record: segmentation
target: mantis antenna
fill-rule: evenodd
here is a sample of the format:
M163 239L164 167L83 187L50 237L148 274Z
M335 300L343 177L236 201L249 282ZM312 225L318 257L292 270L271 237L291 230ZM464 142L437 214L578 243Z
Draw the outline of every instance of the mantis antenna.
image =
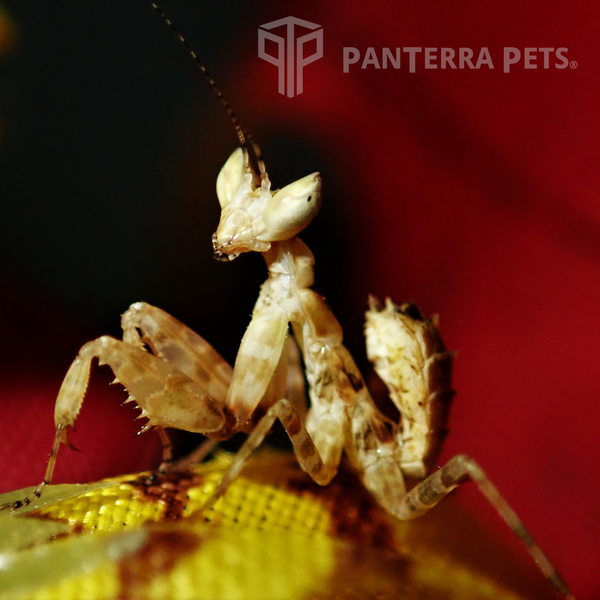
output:
M186 39L172 22L157 4L149 0L150 4L157 12L162 19L174 33L196 63L200 71L206 78L211 89L216 96L227 113L234 126L240 142L241 147L244 149L245 171L250 171L247 148L249 143L254 154L260 173L261 180L267 179L267 175L265 166L259 146L254 140L252 135L246 130L242 126L237 116L209 73L202 63L197 55Z

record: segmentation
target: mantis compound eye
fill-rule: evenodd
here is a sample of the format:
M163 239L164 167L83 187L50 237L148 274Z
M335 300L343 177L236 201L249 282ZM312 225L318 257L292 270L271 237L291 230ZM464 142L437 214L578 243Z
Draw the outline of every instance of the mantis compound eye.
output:
M280 241L292 238L307 226L319 210L321 202L321 181L319 173L313 173L279 190L268 203L263 214L263 219L266 229L257 239L265 241Z

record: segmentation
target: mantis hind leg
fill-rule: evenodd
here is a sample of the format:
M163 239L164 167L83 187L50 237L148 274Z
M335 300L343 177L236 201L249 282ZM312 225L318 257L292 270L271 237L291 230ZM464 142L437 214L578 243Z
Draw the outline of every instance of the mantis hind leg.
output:
M422 481L403 497L402 501L392 513L400 519L414 519L425 513L456 487L469 479L473 480L483 494L522 543L547 579L562 597L570 600L574 600L566 583L528 531L519 517L502 496L483 470L473 459L466 455L458 455L449 460L447 464Z

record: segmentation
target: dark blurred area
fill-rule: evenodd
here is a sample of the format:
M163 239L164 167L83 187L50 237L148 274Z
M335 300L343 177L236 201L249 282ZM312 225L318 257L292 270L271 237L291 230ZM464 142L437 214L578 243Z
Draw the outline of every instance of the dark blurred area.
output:
M258 256L247 256L227 266L213 260L210 239L220 216L214 188L217 172L238 141L233 127L190 57L147 2L130 2L90 6L74 2L51 8L43 3L7 3L6 7L15 22L19 36L11 54L2 63L1 115L3 126L0 192L3 202L0 261L5 286L35 300L37 311L63 311L74 321L91 330L119 335L119 316L131 302L142 299L161 306L199 330L232 360L250 314L257 290L264 277L264 264ZM255 45L255 31L244 26L252 12L247 2L234 4L165 2L163 7L201 57L242 120L261 144L276 186L310 172L328 170L325 158L311 142L252 120L252 114L245 114L247 78L237 59ZM351 253L343 233L343 221L334 217L331 197L335 191L329 186L322 213L306 235L325 274L317 283L326 294L335 294L350 267L338 257ZM319 244L337 249L334 253L318 252Z

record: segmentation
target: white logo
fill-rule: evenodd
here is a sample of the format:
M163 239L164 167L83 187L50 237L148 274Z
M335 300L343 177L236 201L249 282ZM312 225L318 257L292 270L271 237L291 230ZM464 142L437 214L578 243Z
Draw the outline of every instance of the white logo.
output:
M323 30L320 25L290 16L259 26L258 35L258 57L278 67L278 92L290 98L303 92L303 68L323 57ZM311 40L316 40L316 50L311 56L304 56L304 45ZM265 46L266 39L277 44L277 56L273 56L266 53ZM299 26L314 31L298 38L294 37L294 26ZM287 25L286 38L278 36L268 30Z

